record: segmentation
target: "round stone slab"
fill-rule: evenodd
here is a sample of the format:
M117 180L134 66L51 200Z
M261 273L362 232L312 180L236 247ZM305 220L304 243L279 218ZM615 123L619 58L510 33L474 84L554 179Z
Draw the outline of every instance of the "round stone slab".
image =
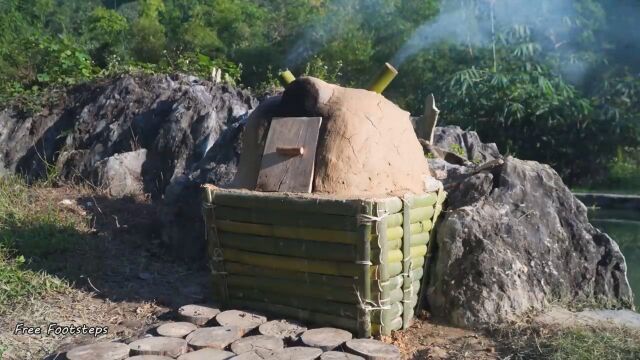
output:
M167 337L147 337L130 343L129 346L133 355L161 355L176 358L188 351L187 342L183 339Z
M298 340L300 336L303 332L307 331L307 328L299 324L285 320L274 320L265 323L259 326L258 330L260 334L265 335L275 336L284 340L288 342L294 342Z
M202 326L215 317L220 313L219 309L201 305L186 305L179 308L178 311L179 316L185 321L189 322L198 326Z
M67 352L66 357L70 360L121 360L126 359L129 355L130 350L127 344L111 342L101 342L103 343L98 343L81 346L74 348Z
M352 354L342 352L334 351L328 351L330 352L326 352L321 355L320 360L364 360L364 358L363 357Z
M263 349L271 351L277 351L283 349L284 345L283 340L279 338L274 336L264 335L258 335L254 336L251 336L240 339L231 344L231 350L236 354L240 354L253 351L259 349Z
M127 360L173 360L173 358L165 356L153 355L139 355L135 356L127 358Z
M222 350L206 348L185 354L180 356L177 360L226 360L231 358L235 356L235 354L231 352Z
M244 334L256 328L262 324L267 322L267 318L263 316L253 313L243 311L233 310L230 310L219 313L216 317L216 319L219 324L223 326L234 326L240 328Z
M168 337L183 338L198 328L197 326L190 322L175 322L171 323L167 323L159 326L156 330L158 335Z
M322 350L317 348L303 347L290 347L277 352L271 357L266 358L269 360L315 360L322 354Z
M302 334L301 339L305 345L322 349L324 351L329 351L333 350L352 339L352 334L344 330L333 328L319 328L306 331Z
M355 339L346 342L346 347L349 351L359 355L368 360L380 360L401 359L401 355L400 351L396 346L372 339Z
M242 337L242 333L239 328L235 327L217 326L219 327L212 327L202 328L195 331L188 335L186 339L189 345L190 346L197 350L207 348L219 349L221 350L227 347L228 345Z

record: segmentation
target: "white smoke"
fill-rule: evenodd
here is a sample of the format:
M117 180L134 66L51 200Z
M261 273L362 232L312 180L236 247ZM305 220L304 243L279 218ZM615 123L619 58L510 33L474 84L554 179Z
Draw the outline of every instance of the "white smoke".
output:
M557 52L563 51L569 53L573 50L570 44L574 41L572 31L576 17L574 0L464 0L459 2L446 2L438 16L418 27L403 46L397 51L391 62L397 67L401 66L405 61L436 44L443 41L476 47L489 47L501 41L499 35L502 31L519 26L527 29L532 41L544 43ZM573 78L579 78L588 67L583 63L575 63L570 66L563 66Z
M355 14L354 1L344 0L335 0L330 4L327 12L314 20L310 26L306 27L302 35L290 49L285 59L285 67L294 67L301 64L325 47L328 42L342 34L345 28L344 24L349 18Z

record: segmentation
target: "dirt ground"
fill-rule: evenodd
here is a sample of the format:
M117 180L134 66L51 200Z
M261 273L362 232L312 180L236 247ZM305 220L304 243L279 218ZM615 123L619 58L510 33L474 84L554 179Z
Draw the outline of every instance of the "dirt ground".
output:
M0 318L0 349L4 347L4 359L53 359L62 358L60 354L77 345L107 340L132 341L163 321L175 319L174 310L183 304L207 302L209 278L205 264L186 264L175 261L162 250L156 210L146 198L112 199L93 190L71 187L35 188L42 203L52 206L80 220L74 236L76 242L71 250L47 259L33 259L28 264L35 271L43 271L56 277L69 284L65 291L54 291L45 296L25 299ZM397 344L407 359L492 359L508 357L509 350L495 343L492 337L476 332L435 324L424 313L410 329L383 340ZM17 323L46 328L52 323L108 327L108 333L95 338L91 336L35 335L13 335Z

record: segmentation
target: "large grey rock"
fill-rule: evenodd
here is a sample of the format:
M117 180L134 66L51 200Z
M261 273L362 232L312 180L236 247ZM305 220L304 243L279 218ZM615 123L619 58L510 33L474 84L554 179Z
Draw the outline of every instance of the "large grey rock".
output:
M502 157L495 143L482 143L477 133L473 131L467 131L463 130L458 126L447 126L445 127L436 127L434 134L434 144L444 150L453 152L464 157L472 163L483 163L487 161L497 159Z
M111 196L119 197L139 194L143 192L142 169L147 157L147 149L118 154L112 156L97 162L93 170L93 177L97 187L107 189Z
M448 172L444 182L449 194L446 211L437 228L437 247L430 271L430 283L427 289L427 299L433 315L459 326L482 326L512 318L531 309L540 309L554 300L598 300L611 306L632 307L632 293L627 279L625 260L616 243L608 236L589 224L586 207L576 199L550 166L508 157L504 162L488 171L475 172L473 167L450 166L441 160L430 160L431 166Z
M57 105L33 116L25 116L10 109L0 110L0 173L21 173L31 178L43 177L55 166L63 178L79 181L92 180L105 187L114 196L129 195L136 192L150 194L161 208L162 237L175 255L187 257L201 256L204 244L199 204L199 187L204 181L222 185L234 177L239 153L239 136L242 131L244 119L258 103L247 90L240 90L228 85L217 85L188 76L126 76L108 81L71 89Z

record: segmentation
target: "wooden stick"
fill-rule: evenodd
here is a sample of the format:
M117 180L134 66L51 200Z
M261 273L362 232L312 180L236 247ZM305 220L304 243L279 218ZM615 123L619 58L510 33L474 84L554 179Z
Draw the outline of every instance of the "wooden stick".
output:
M291 156L295 157L296 156L300 156L304 155L304 147L276 147L276 153L286 156Z
M436 107L434 95L430 94L426 99L425 104L425 113L423 119L424 124L425 128L425 140L428 140L430 144L433 144L433 139L438 118L439 113L439 109Z

